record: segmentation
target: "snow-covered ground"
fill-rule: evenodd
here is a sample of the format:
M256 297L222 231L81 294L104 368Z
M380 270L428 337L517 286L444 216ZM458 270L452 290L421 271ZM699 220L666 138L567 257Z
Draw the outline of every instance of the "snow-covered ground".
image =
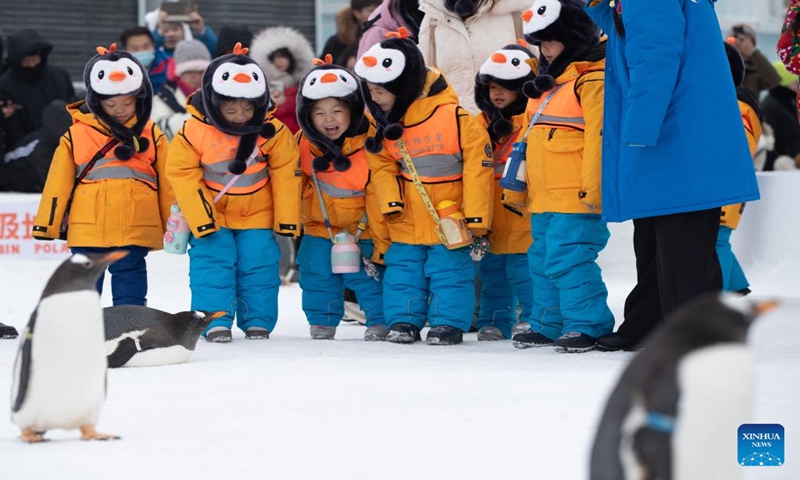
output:
M509 342L479 343L473 333L460 346L436 347L419 343L409 346L363 342L361 325L342 324L334 341L311 341L300 305L300 289L295 285L281 288L279 324L269 341L246 341L238 330L231 345L200 344L188 363L174 366L109 370L108 402L97 429L121 435L124 440L106 443L80 443L77 431L50 431L51 443L36 445L23 444L8 417L0 423L0 479L176 479L265 478L282 479L504 479L527 478L575 480L587 478L588 453L601 409L612 386L633 354L615 353L558 354L549 349L515 350ZM800 335L800 279L791 264L748 272L758 296L780 297L783 306L754 327L750 340L757 364L755 423L780 423L786 428L786 464L778 468L742 468L745 479L800 479ZM0 255L0 321L23 328L58 260L34 261ZM150 305L170 312L189 308L188 257L156 252L149 257ZM624 298L633 284L628 225L613 227L612 242L601 258L615 315L620 322ZM9 412L10 373L18 341L0 340L0 412ZM720 432L719 441L733 445L731 461L735 461L736 432Z

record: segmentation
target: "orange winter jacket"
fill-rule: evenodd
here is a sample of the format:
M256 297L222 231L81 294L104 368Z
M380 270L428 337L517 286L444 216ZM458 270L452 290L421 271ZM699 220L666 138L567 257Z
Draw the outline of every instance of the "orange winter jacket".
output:
M562 85L548 102L527 138L528 210L532 213L601 213L601 163L604 83L604 71L605 59L594 62L573 62L556 80L556 85ZM529 100L526 115L526 125L537 111L552 90L544 93L540 98ZM594 209L589 209L586 204L592 205Z
M366 239L374 237L374 252L372 260L382 262L382 258L388 248L388 230L380 211L374 183L370 181L370 173L363 144L366 134L355 137L345 138L341 150L351 161L351 167L345 172L337 172L332 165L324 172L316 172L315 176L318 182L333 235L345 230L355 236L358 224L366 213L367 219L366 228L359 238ZM303 177L302 206L301 219L305 234L323 238L329 238L317 190L312 177L312 160L322 153L307 138L301 131L297 133ZM380 232L377 236L371 233L376 230Z
M116 247L130 245L159 249L163 247L163 236L170 206L174 199L172 189L166 180L165 169L168 145L167 140L155 124L148 121L141 135L150 142L149 148L127 160L116 160L113 148L89 170L75 189L69 215L68 247ZM33 237L41 239L54 239L59 237L59 230L76 177L87 167L90 161L113 137L111 130L90 112L83 100L66 107L73 118L73 124L62 137L53 157L33 229ZM125 125L130 126L136 122L135 116Z
M762 128L761 123L755 111L745 102L739 101L739 106L751 155L752 157L755 153L762 133ZM736 229L741 219L745 204L743 202L722 207L721 213L720 224L732 229Z
M488 238L490 242L490 252L497 254L507 254L526 253L532 242L531 234L530 213L525 209L519 209L503 204L503 189L499 185L508 157L511 152L513 143L519 140L524 133L527 126L525 122L525 113L512 117L514 132L506 138L500 139L494 146L495 193L493 207L493 218ZM485 113L481 113L476 117L484 128L488 127L490 119Z
M294 137L281 122L268 116L266 121L275 127L276 135L269 140L259 137L258 142L259 155L226 194L215 204L214 197L233 176L228 170L228 165L235 155L240 137L226 134L215 128L191 102L191 95L187 100L187 110L192 116L172 140L166 174L174 189L177 201L193 234L198 238L215 232L222 227L233 229L273 229L276 233L299 236L301 176L299 168L299 152Z
M489 135L479 122L459 106L457 96L440 71L429 67L422 93L409 107L401 121L405 128L402 138L434 207L440 202L450 199L460 206L468 226L476 236L486 234L491 224L494 193L494 168ZM388 230L392 242L423 245L441 244L435 230L435 224L412 181L395 142L384 139L382 152L375 154L366 153L379 199L380 210L389 223ZM368 135L374 135L376 129L373 124Z

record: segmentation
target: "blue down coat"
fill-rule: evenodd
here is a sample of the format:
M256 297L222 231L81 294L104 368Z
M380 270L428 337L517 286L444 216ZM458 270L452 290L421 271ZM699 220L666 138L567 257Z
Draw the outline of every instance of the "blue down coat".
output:
M626 33L623 38L616 32L608 0L588 0L586 11L609 37L606 62L602 176L603 216L607 221L617 221L701 210L759 198L755 173L741 121L735 90L712 0L616 1L622 4L622 21Z

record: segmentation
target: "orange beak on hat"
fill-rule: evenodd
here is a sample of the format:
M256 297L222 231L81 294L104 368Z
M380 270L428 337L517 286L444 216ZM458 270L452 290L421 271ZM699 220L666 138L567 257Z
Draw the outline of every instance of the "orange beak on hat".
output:
M252 81L252 80L251 76L245 73L241 72L236 74L233 78L233 80L239 83L248 83Z
M321 83L335 83L338 79L338 78L335 74L331 73L325 73L320 79Z
M114 82L120 82L126 79L127 78L127 74L125 72L121 71L114 71L109 74L109 79Z

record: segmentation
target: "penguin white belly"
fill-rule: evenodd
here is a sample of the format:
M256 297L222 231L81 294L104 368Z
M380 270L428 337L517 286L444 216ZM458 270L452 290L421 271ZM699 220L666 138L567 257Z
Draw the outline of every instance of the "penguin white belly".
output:
M102 310L97 292L81 291L53 295L42 299L37 309L32 342L29 381L25 399L19 411L12 415L13 421L21 428L29 427L36 431L44 431L55 428L71 429L96 424L104 403L107 363L104 344L104 328Z
M678 366L678 383L680 390L678 417L672 439L673 457L673 480L715 479L733 480L740 477L742 470L737 461L738 426L751 420L753 401L754 368L750 354L745 345L737 343L720 345L699 350L686 356Z
M123 366L130 367L140 367L157 366L177 364L186 362L194 352L180 345L175 345L170 347L156 348L143 351L137 353Z

